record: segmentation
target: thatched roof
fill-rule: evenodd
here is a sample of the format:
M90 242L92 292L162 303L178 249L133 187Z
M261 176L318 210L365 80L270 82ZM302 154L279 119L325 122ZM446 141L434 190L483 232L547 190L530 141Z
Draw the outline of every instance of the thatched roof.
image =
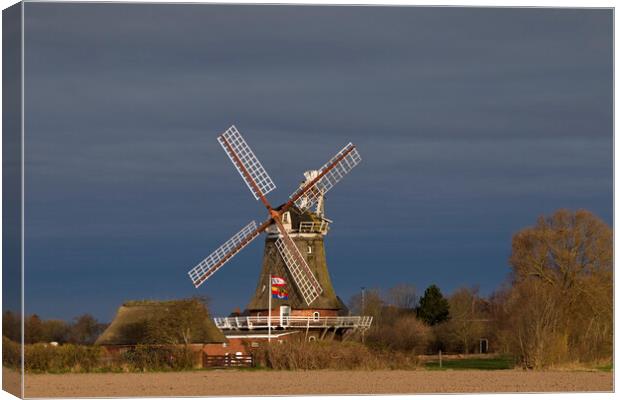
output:
M185 300L161 301L130 301L125 303L119 308L113 321L97 340L95 344L102 345L132 345L149 343L154 344L164 344L183 343L187 340L191 343L219 343L226 342L226 338L216 326L202 303L196 299L189 299Z

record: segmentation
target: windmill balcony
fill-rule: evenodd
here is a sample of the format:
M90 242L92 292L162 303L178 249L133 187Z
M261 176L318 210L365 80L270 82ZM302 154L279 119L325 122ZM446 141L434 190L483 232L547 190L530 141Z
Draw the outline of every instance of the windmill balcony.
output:
M325 328L347 328L366 331L371 326L373 317L369 316L328 316L324 317L306 316L241 316L239 317L215 317L214 321L217 327L222 330L242 330L267 329L271 323L271 329L302 329Z
M290 223L284 222L283 223L288 233L293 234L319 234L326 235L329 230L329 222L325 220L319 221L304 221L300 222L297 229L293 228ZM280 234L278 230L276 225L272 225L266 230L269 235L279 236Z
M302 221L299 226L298 233L317 233L326 234L328 230L329 225L327 221L321 220L323 221L312 222L314 221Z

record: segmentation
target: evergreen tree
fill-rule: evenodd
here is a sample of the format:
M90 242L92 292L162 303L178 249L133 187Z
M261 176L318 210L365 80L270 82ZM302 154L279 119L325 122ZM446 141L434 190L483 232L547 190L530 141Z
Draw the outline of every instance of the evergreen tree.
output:
M443 296L439 288L433 284L426 289L423 296L419 301L419 305L417 309L417 316L426 323L431 326L445 321L449 318L449 303Z

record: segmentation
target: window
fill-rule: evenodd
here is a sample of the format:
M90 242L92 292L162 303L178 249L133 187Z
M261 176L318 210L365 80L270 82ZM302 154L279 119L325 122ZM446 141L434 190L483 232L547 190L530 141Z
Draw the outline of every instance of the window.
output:
M316 337L314 336L309 336L308 339L308 341L316 341Z
M283 223L287 223L288 225L289 221L289 212L287 212L282 215L282 221Z
M312 246L308 245L307 249L307 253L310 254L312 253Z
M226 348L227 346L228 348L228 343L224 343L226 342L222 343L222 347Z
M320 317L320 313L318 312L314 312L313 315L313 320L317 321L317 319L318 321Z

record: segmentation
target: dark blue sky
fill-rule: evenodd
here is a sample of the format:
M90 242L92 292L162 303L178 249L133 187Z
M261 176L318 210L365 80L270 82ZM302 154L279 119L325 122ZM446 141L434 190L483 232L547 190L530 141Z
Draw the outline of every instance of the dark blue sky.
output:
M364 161L328 195L327 216L335 221L325 244L335 290L345 301L362 286L384 288L407 282L421 290L435 282L447 293L465 285L479 285L484 295L498 287L507 276L512 234L560 207L587 208L612 224L612 10L265 6L27 3L25 9L26 287L26 312L65 320L86 311L107 322L123 300L209 295L215 315L246 305L256 285L262 254L262 239L256 240L197 291L189 282L187 271L252 219L263 220L265 209L256 202L216 141L216 136L233 123L240 129L279 187L268 196L274 205L284 201L296 187L305 169L317 168L349 141L356 143Z

